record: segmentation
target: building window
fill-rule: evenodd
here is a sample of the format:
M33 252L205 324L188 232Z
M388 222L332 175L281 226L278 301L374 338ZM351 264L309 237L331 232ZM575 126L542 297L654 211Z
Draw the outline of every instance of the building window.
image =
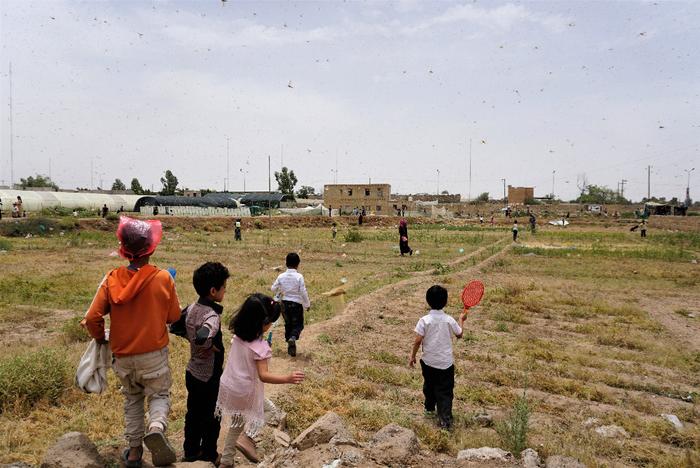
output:
M382 198L383 197L383 193L382 189L377 189L377 193L378 197Z
M367 188L365 190L365 196L368 196L366 197L370 196L370 190L371 189Z
M353 195L353 191L352 189L348 189L348 196L352 196Z
M379 212L383 209L382 208L381 205L377 205L376 207L376 211Z

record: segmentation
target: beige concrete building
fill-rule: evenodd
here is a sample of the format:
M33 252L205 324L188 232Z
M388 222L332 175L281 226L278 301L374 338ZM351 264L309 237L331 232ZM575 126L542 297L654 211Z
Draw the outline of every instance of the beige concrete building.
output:
M511 205L525 205L526 200L530 200L534 199L534 187L515 187L508 185L508 203Z
M393 214L392 210L391 193L391 186L388 184L330 184L324 186L323 202L326 207L334 209L340 209L343 214L350 214L355 207L360 210L364 207L367 213L372 213L382 215L389 215Z

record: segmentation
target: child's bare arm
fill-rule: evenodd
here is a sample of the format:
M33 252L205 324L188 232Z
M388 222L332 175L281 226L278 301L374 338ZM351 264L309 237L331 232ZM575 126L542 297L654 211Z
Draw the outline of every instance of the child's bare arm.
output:
M278 384L299 384L304 380L305 376L303 371L294 371L288 375L280 375L271 373L268 368L268 360L263 360L255 361L260 379L263 383Z
M423 338L424 337L416 333L415 339L414 341L412 350L411 357L409 361L409 366L413 368L416 362L416 355L419 348L422 343Z

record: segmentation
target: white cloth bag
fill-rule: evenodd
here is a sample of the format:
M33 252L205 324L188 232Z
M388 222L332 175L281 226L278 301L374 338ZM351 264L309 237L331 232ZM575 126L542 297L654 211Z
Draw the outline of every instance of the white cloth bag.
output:
M89 344L87 349L81 358L77 368L75 382L80 389L87 393L102 393L107 387L107 371L111 366L112 354L108 343L103 344L99 344L93 339Z

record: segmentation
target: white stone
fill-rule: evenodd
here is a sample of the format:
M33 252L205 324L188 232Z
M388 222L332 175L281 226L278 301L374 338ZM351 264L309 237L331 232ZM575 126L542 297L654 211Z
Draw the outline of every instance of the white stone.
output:
M520 457L521 455L521 463L524 468L536 468L540 467L542 463L538 453L534 449L528 448L521 452Z
M674 427L679 430L684 428L683 424L676 415L672 414L661 414L662 419L663 418L674 426Z
M600 424L600 419L594 417L590 417L585 421L583 422L583 426L587 428Z
M492 460L508 462L508 461L512 461L513 457L511 453L498 448L486 447L482 447L480 448L476 448L460 450L457 456L457 460L474 461L487 461Z
M595 428L594 431L601 436L607 438L627 438L630 436L625 429L619 426L615 425L607 425L605 426L600 426Z

